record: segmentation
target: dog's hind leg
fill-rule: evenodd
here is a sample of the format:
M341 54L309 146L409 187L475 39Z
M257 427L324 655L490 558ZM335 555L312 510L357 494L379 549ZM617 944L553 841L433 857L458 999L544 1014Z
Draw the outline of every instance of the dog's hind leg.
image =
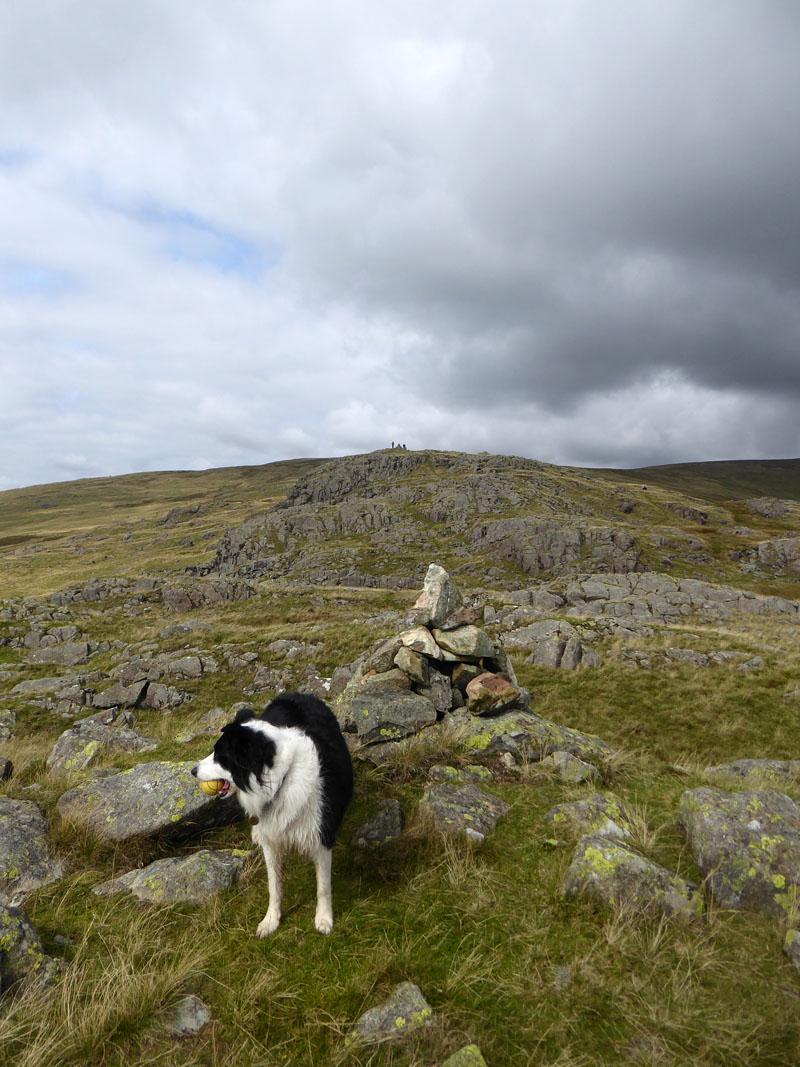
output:
M264 843L262 847L267 870L269 893L269 904L267 912L264 918L257 927L257 936L262 939L274 932L280 924L283 893L283 855L280 850Z
M313 857L316 870L317 892L317 903L315 919L316 929L323 934L327 934L331 932L333 925L331 874L332 850L324 847L320 846Z

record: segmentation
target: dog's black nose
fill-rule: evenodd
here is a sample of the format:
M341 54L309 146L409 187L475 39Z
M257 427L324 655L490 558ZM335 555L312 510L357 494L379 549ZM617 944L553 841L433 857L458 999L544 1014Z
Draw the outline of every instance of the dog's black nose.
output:
M197 777L197 768L196 766L191 769L191 774L196 777Z

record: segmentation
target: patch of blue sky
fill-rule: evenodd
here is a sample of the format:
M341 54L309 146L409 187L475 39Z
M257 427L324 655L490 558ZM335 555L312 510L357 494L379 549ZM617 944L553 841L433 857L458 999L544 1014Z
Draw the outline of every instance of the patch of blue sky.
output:
M162 247L166 255L175 261L206 265L221 273L236 275L251 281L258 281L281 261L282 248L276 243L264 246L215 225L209 220L190 212L170 209L152 204L127 210L126 214L145 224L159 229L164 237Z
M73 276L62 270L42 262L11 259L0 259L0 295L19 297L56 297L75 290L77 284Z
M22 167L33 161L36 157L34 152L30 150L21 148L15 148L4 145L0 145L0 168L13 169Z

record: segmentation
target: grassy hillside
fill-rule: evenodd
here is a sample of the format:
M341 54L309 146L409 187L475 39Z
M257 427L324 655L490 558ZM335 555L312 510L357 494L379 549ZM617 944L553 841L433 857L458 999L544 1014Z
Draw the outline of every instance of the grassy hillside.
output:
M687 494L708 501L720 502L760 497L773 497L800 500L800 459L742 460L672 464L630 469L597 469L595 473L634 483L647 483Z

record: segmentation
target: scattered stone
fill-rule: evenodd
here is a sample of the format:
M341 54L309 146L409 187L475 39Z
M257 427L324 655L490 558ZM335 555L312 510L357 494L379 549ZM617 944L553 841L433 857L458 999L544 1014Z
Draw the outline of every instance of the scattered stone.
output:
M206 1004L195 995L187 995L177 1002L170 1016L168 1032L173 1036L179 1037L196 1034L212 1021L212 1015Z
M675 873L650 861L627 845L603 835L594 835L581 838L565 879L564 892L565 896L582 895L614 908L625 903L635 904L645 911L696 917L704 913L704 901L698 887L686 882Z
M545 817L545 821L551 828L557 838L570 837L595 836L625 838L629 837L634 829L633 822L621 799L613 793L598 793L579 801L563 803L551 809Z
M106 709L114 707L134 707L138 706L145 694L149 683L145 680L140 680L127 685L117 681L105 690L94 695L92 699L92 706L97 708Z
M441 1064L441 1067L486 1067L486 1062L481 1053L477 1045L471 1044L457 1051Z
M182 839L211 827L235 821L241 816L240 805L226 800L219 801L204 794L190 773L193 761L179 763L159 762L142 764L130 770L114 774L73 788L62 795L57 804L58 811L64 819L85 825L105 840L122 841L135 836L144 835L173 839Z
M546 757L541 761L543 766L552 766L558 769L560 780L577 784L589 781L597 781L600 777L600 773L596 767L579 759L567 751L557 751Z
M57 881L65 875L66 865L51 849L48 836L48 824L40 808L31 801L0 797L0 902L11 905L20 904L28 892Z
M15 907L0 903L0 993L21 983L40 983L46 985L52 984L63 970L62 961L45 954L41 939L22 911Z
M446 834L463 834L480 844L494 828L498 821L511 808L508 803L471 785L442 784L430 787L423 796L422 809L431 813L436 828Z
M737 668L740 673L748 673L761 668L764 666L764 659L760 655L748 660Z
M462 604L462 597L455 584L443 567L430 563L424 581L423 588L412 609L420 623L440 627Z
M351 1034L346 1040L346 1045L372 1045L403 1038L409 1034L431 1023L433 1014L432 1009L425 999L419 987L409 982L404 982L395 987L390 996L385 1002L367 1011L357 1020Z
M800 806L784 794L771 790L731 793L707 787L685 791L681 798L681 822L709 890L718 904L724 907L741 908L782 916L789 911L795 887L800 886Z
M398 838L402 832L404 824L404 815L399 801L395 799L389 799L383 803L374 816L356 830L351 842L355 847L363 849L373 849L384 845Z
M174 857L156 861L143 868L134 870L99 885L92 890L96 895L103 896L127 890L139 900L158 903L182 902L199 905L215 896L238 880L250 854L247 850L228 849L211 851L203 850L186 857Z
M148 737L138 730L116 725L103 725L90 718L76 722L60 736L47 758L47 767L51 775L74 773L85 769L107 754L149 752L157 748L160 742L154 738Z
M461 783L467 782L478 783L486 783L494 780L494 776L489 768L479 764L471 764L461 768L438 764L431 767L429 773L430 780L436 782Z

